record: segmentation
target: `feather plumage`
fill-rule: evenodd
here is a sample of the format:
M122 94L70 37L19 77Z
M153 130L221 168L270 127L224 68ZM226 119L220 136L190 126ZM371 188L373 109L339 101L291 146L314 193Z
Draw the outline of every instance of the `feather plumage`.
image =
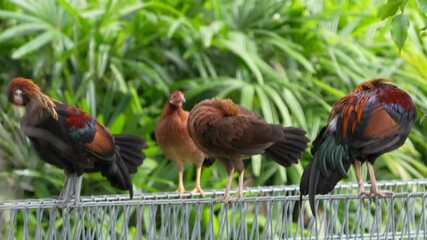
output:
M111 135L107 128L79 109L56 101L43 94L38 86L29 79L15 78L9 84L7 92L9 100L16 105L25 107L25 113L21 120L21 130L31 141L35 149L43 160L64 170L68 179L69 175L74 174L80 176L85 172L101 172L110 182L114 186L120 189L129 190L130 198L134 195L129 173L136 172L136 167L140 165L145 157L141 150L147 147L143 138L138 136L122 135Z
M183 109L182 106L185 101L184 94L180 91L173 91L169 97L165 105L161 116L156 126L155 133L156 139L158 144L166 156L177 165L179 173L179 182L177 192L182 193L185 191L183 180L184 163L191 163L196 165L196 185L193 192L198 192L204 195L204 193L200 185L201 170L203 166L208 166L214 163L214 159L204 154L195 144L188 134L187 128L188 112Z
M328 124L321 131L313 143L312 151L313 159L306 167L301 178L300 187L301 196L308 194L311 207L314 213L315 194L325 194L333 190L338 181L347 176L348 168L356 161L374 163L379 155L393 150L401 146L405 141L416 119L416 112L410 96L404 91L382 79L375 79L359 85L350 93L335 103L329 117Z
M286 167L297 162L306 148L308 140L305 136L305 132L300 129L291 127L285 128L283 126L275 124L269 124L256 114L236 104L228 99L209 99L199 103L190 111L188 122L188 130L191 136L199 148L210 156L216 157L225 165L228 176L227 188L224 197L220 197L227 201L230 197L229 194L233 170L239 173L239 198L242 194L244 165L242 160L253 155L266 153L265 154L281 165Z

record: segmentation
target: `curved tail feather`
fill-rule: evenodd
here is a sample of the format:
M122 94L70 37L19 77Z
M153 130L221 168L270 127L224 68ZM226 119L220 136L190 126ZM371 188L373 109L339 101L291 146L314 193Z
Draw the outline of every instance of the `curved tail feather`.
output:
M341 179L345 177L338 171L328 169L328 177L326 177L321 173L321 169L318 165L318 159L316 154L312 160L305 168L301 178L300 185L300 202L302 205L302 196L309 194L309 199L310 207L314 216L316 215L315 208L315 194L326 194L332 191L336 185ZM343 163L344 168L347 172L351 165L352 164L348 161Z
M136 172L138 167L142 164L146 156L141 150L147 148L145 140L141 137L134 135L119 134L121 135L113 135L116 145L114 161L108 165L104 163L102 167L100 167L101 174L106 177L112 186L124 190L128 190L131 200L133 197L133 189L130 174Z

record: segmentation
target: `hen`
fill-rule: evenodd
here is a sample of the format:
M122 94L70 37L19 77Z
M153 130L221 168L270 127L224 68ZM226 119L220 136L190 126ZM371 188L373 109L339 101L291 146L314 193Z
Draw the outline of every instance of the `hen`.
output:
M360 195L382 195L392 193L378 190L373 165L380 155L398 148L405 142L416 118L415 108L409 95L404 91L382 79L376 79L359 84L350 94L340 100L334 105L327 124L320 132L313 144L311 151L313 159L306 167L301 178L300 189L301 196L308 194L311 208L315 215L315 194L325 194L333 190L338 181L347 176L347 172L351 164L355 165L356 173ZM366 162L372 186L369 192L365 192L361 174L361 165Z
M7 90L8 99L13 105L25 107L25 115L20 119L21 132L29 138L36 151L44 161L65 170L66 179L60 197L68 202L74 194L76 202L79 202L82 174L86 172L99 172L106 177L112 186L124 190L128 190L131 198L133 197L133 189L130 174L135 173L146 157L141 150L147 148L145 141L142 137L122 134L118 135L111 135L106 127L79 109L56 101L41 92L40 88L30 79L16 78L9 83Z
M198 147L209 156L215 157L223 163L226 169L228 176L228 180L224 196L218 197L215 201L221 200L228 201L233 199L230 195L230 191L233 172L235 171L239 174L238 191L237 199L241 199L243 190L244 170L243 159L253 155L264 153L282 166L287 167L293 163L297 163L307 146L308 141L303 130L292 127L283 127L280 125L267 123L255 113L236 104L232 101L228 99L209 99L201 102L194 107L189 114L188 125L188 130L190 135Z
M179 173L179 183L177 191L179 193L184 193L185 191L183 180L184 163L193 163L196 167L196 180L195 187L192 192L197 192L204 196L204 193L200 185L201 170L203 165L209 165L213 163L212 159L208 158L195 144L188 134L187 128L188 112L182 109L182 105L185 101L184 94L180 91L174 91L169 97L167 102L164 107L161 117L156 126L155 133L157 142L165 155L177 165Z

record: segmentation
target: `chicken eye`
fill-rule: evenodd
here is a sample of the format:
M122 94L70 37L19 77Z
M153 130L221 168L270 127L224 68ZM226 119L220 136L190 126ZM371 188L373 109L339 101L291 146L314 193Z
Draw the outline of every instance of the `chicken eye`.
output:
M24 105L24 95L22 91L21 90L17 90L14 92L13 99L14 104L19 105Z

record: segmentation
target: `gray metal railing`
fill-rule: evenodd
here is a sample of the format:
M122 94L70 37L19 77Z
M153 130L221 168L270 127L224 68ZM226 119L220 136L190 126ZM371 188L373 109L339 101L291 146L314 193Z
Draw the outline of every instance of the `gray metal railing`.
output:
M73 203L66 204L55 199L30 199L0 202L0 239L181 239L427 239L427 218L426 214L427 202L427 180L379 182L380 188L396 192L392 197L362 198L357 197L357 184L339 184L331 194L317 196L318 218L313 217L305 197L300 207L298 186L282 186L246 188L244 200L227 203L212 203L211 199L224 192L220 191L207 191L205 199L196 194L186 194L181 196L175 193L137 194L132 201L125 195L118 195L83 197L77 205Z

